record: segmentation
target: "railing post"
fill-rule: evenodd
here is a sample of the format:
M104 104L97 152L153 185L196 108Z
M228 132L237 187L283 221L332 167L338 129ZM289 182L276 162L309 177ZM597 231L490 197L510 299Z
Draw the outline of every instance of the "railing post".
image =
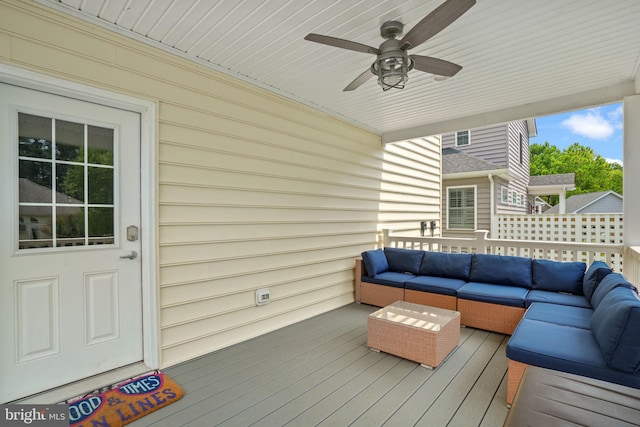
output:
M389 247L390 245L389 236L392 230L388 229L383 229L383 247Z
M481 253L486 254L487 252L487 247L486 240L488 232L487 230L477 230L473 233L475 234L476 245L476 249L477 253Z

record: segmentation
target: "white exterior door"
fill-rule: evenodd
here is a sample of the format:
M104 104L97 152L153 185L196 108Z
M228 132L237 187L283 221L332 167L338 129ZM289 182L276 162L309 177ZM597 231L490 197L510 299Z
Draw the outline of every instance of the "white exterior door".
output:
M10 401L143 360L140 236L136 232L140 227L140 114L4 84L0 85L0 402Z

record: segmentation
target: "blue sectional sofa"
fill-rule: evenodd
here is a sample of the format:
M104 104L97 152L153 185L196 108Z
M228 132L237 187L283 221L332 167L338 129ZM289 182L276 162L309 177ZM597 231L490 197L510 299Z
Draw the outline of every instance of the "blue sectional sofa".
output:
M636 288L619 273L611 273L598 280L596 271L605 272L609 269L602 263L594 263L585 275L585 288L590 304L589 308L539 302L531 305L517 326L507 345L506 353L509 363L507 401L511 403L526 367L531 365L588 377L640 389L640 302Z
M386 247L387 248L362 252L362 262L356 264L356 300L368 304L382 306L401 300L460 311L462 325L511 334L524 314L526 308L534 302L541 301L566 304L582 307L591 307L582 290L582 281L586 267L583 262L559 262L518 257L487 254L455 254Z
M562 262L486 254L451 254L395 248L362 252L362 259L356 262L356 301L384 307L397 299L456 310L461 313L461 324L511 335L506 351L508 360L508 404L512 401L524 371L530 365L580 375L640 389L640 302L636 288L620 274L613 272L604 262L594 261L589 268L583 262Z

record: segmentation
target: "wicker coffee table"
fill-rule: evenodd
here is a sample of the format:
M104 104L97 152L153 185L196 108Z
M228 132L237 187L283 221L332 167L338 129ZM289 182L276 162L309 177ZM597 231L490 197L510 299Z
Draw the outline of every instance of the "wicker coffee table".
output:
M444 360L459 343L460 335L460 312L432 307L402 301L398 301L369 315L368 320L368 338L367 345L373 350L387 353L420 363L424 367L433 368L441 364Z

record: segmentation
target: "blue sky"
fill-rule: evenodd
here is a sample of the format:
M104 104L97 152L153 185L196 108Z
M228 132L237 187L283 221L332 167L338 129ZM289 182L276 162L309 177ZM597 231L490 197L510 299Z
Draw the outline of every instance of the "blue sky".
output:
M581 110L549 116L536 117L537 131L537 136L530 139L530 143L537 143L542 144L546 141L562 150L575 142L592 148L596 154L600 155L609 161L622 162L622 103L616 103L589 109Z

